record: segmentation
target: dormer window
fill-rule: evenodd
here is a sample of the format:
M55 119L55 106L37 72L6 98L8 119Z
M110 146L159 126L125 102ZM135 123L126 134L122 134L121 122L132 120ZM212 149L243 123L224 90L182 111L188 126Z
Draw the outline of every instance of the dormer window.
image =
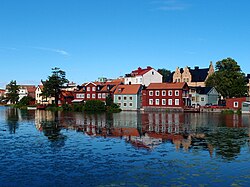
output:
M152 75L154 75L154 71L152 71Z

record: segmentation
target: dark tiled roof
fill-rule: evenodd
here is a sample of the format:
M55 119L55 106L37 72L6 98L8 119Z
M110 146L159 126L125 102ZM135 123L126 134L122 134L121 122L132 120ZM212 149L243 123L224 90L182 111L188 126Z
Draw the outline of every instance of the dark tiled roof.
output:
M190 87L190 89L195 89L197 93L202 94L208 94L208 92L214 87Z
M196 69L189 69L192 76L192 82L204 82L206 79L208 75L209 69L209 68L200 69L197 67L194 68Z

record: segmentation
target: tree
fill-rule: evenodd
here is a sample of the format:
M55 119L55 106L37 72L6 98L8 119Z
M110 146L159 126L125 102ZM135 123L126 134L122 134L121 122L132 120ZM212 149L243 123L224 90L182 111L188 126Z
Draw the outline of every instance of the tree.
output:
M246 96L247 94L247 84L245 81L245 74L242 72L240 67L235 60L231 58L227 58L220 61L216 62L215 73L210 76L209 77L205 82L206 86L211 87L215 87L218 92L225 98L240 97Z
M156 70L163 76L162 80L163 78L163 82L169 82L170 80L169 79L171 75L171 71L164 68Z
M49 78L45 81L42 81L43 83L44 88L42 92L42 95L46 97L55 97L55 105L58 106L58 103L60 91L62 87L64 84L69 82L66 78L66 73L59 68L55 67L56 68L52 68L52 75L47 77Z
M6 95L7 99L11 101L12 104L16 104L17 100L18 102L19 96L19 87L16 83L16 80L11 80L9 84L6 87L7 91Z

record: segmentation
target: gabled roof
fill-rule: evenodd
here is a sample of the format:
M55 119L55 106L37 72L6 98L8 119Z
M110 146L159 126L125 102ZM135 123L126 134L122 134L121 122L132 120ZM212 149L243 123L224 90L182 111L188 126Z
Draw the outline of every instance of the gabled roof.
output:
M30 93L35 92L36 88L36 86L34 85L19 85L20 89L27 89L28 93Z
M68 91L62 90L61 93L62 96L67 97L74 97L74 95L72 91Z
M186 85L187 87L187 83L183 82L179 82L175 83L152 83L145 89L183 89Z
M114 94L117 95L128 95L132 94L130 95L138 94L139 90L140 90L141 86L140 84L134 84L132 85L119 85L116 90Z
M143 69L140 67L138 67L138 69L133 71L129 74L126 75L126 77L131 77L143 75L154 68L151 68L153 67L147 66L147 68Z
M190 72L192 76L192 82L204 82L206 79L208 75L209 69L210 68L199 69L199 67L195 67L195 69L189 69Z
M207 94L215 87L190 87L190 89L195 89L196 91L196 93L203 94Z

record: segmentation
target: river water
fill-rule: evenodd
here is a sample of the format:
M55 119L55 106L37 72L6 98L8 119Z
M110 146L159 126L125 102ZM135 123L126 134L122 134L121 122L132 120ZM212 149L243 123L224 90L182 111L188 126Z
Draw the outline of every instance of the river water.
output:
M149 113L125 112L110 114L65 113L61 112L37 111L26 111L5 107L0 107L0 186L249 186L250 182L250 115L228 115L205 113Z

